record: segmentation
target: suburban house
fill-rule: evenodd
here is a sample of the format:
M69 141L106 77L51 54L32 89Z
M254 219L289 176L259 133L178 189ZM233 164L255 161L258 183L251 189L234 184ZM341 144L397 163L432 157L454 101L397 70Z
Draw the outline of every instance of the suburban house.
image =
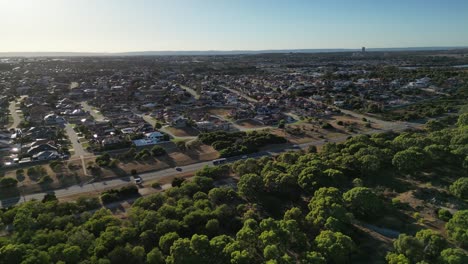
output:
M47 125L53 125L62 124L66 123L66 120L62 117L55 114L49 114L44 117L44 123Z

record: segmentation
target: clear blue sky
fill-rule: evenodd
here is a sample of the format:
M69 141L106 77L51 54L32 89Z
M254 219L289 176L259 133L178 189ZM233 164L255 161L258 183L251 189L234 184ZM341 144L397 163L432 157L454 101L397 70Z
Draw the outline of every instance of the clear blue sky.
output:
M389 47L442 46L468 46L468 0L163 0L0 0L0 52L17 51L87 51L106 52L164 50L244 50L273 49L330 48Z

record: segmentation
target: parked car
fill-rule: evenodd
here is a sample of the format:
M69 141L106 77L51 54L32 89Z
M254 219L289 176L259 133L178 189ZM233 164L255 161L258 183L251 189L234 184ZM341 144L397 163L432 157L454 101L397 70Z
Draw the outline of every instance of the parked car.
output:
M180 167L176 167L175 170L180 172L180 171L184 170Z

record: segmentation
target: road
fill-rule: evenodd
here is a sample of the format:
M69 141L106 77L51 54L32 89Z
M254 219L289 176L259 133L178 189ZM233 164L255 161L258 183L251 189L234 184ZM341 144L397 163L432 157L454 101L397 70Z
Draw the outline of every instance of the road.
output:
M97 191L101 192L107 189L121 187L129 184L133 184L131 177L118 178L104 181L72 186L71 187L49 191L54 193L58 198L65 197L82 193ZM179 167L183 169L181 172L177 171L173 168L166 169L158 171L143 173L139 174L144 181L150 181L172 176L194 172L202 168L207 165L212 165L212 161L206 161ZM247 156L250 158L259 158L259 157L276 155L286 151L296 151L307 148L312 145L321 146L329 142L343 142L348 138L348 134L328 140L324 139L298 145L286 147L283 146L266 151L255 153ZM34 199L41 200L47 192L42 192L4 200L1 200L0 204L0 208L13 205ZM376 129L365 132L364 134L370 134L379 133L391 130L398 131L404 130L408 128L418 128L422 124L403 122L395 122L392 127L387 125L388 129ZM227 162L233 162L242 158L239 156L237 157L229 158Z
M189 93L196 99L198 100L200 97L200 96L196 91L191 88L184 85L179 85L181 88L185 90Z
M11 101L9 105L9 111L13 119L13 123L12 124L8 129L16 129L20 123L21 122L21 118L19 115L18 110L16 106L17 101L15 100L16 101Z
M241 97L242 97L247 100L251 102L254 102L255 103L259 101L243 93L231 88L224 86L219 86L222 88L236 94Z
M105 117L98 111L97 111L90 106L86 101L85 101L81 103L83 110L89 112L92 117L97 121L104 121L105 119Z
M85 156L91 156L92 154L85 150L80 142L78 142L78 136L77 134L70 123L65 124L65 131L68 137L72 144L72 146L74 153L72 157L78 158L81 160L81 164L84 175L87 176L88 174L86 167L86 165L84 159Z

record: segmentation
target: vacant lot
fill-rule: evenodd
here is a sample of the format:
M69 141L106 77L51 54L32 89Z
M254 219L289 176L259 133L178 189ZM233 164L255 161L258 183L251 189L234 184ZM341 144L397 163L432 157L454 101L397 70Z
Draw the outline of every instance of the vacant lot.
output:
M190 127L178 128L170 127L166 127L165 130L169 132L175 136L180 137L192 137L196 136L200 133L197 129Z

